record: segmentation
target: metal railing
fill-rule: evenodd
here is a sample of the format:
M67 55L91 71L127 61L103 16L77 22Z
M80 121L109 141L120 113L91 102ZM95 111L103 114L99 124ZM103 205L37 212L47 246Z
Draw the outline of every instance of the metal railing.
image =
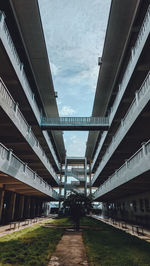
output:
M0 156L1 160L6 161L14 167L17 171L17 172L19 171L21 177L21 172L30 178L36 184L40 184L41 188L42 189L46 189L45 193L47 194L48 192L48 190L50 194L48 195L53 197L56 199L60 198L59 197L59 194L54 190L53 189L47 182L29 167L21 160L14 154L13 154L11 150L6 148L1 142L0 145ZM40 188L39 186L39 191L41 191ZM31 185L32 187L32 182ZM37 189L36 187L35 189ZM14 177L15 179L15 176Z
M60 164L57 157L54 149L50 138L47 132L48 131L43 131L43 134L45 138L47 141L47 143L51 151L52 155L59 170L60 170Z
M121 84L119 84L119 90L117 94L110 112L109 117L109 124L111 125L112 122L119 105L120 102L122 98L128 83L130 79L132 74L140 55L146 40L150 32L150 6L149 6L144 19L140 30L136 41L134 46L132 49L131 57L130 58L126 69L122 80ZM106 138L106 134L100 142L94 157L93 162L91 166L93 170L93 168L96 161L101 148Z
M41 120L41 112L33 96L34 96L34 93L33 93L28 81L26 74L23 68L23 63L21 62L14 44L8 29L6 24L5 21L5 15L1 10L0 12L0 22L1 30L3 30L3 32L9 46L11 53L12 58L13 56L13 65L23 88L25 92L26 94L27 92L27 97L31 106L32 110L33 110L38 122L39 124ZM55 152L53 148L52 154L54 155ZM57 157L55 153L55 160L56 158ZM34 136L32 134L32 136L34 140ZM18 116L19 118L19 113ZM10 94L9 95L10 97ZM26 121L25 122L26 124Z
M107 193L122 184L129 181L130 180L130 176L128 175L127 181L125 178L125 175L127 171L128 170L132 170L132 174L134 173L133 171L134 167L138 167L140 162L144 159L145 161L146 156L149 156L150 154L150 139L147 143L143 144L143 146L132 156L127 160L126 161L119 169L115 171L115 173L110 176L93 194L93 195L95 199ZM137 174L136 170L135 173Z
M109 119L106 117L52 117L46 118L48 117L43 117L41 123L41 125L47 125L45 124L52 125L79 125L88 125L86 124L93 125L109 125Z
M23 89L25 85L25 91L27 91L30 96L30 100L31 99L33 98L33 94L32 90L30 86L24 70L23 67L23 63L21 61L19 57L16 49L12 39L5 21L5 15L4 13L0 11L1 20L0 21L0 22L4 23L2 25L2 29L4 30L5 36L9 45L9 47L12 53L13 59L17 66L18 67L14 70L18 70L17 73L20 80L21 78L21 82ZM36 115L38 122L40 118L40 111L37 105L36 101L33 101L32 109L33 107L35 108L37 113L34 114Z
M26 133L29 137L30 142L32 143L32 147L34 147L35 144L38 149L38 154L41 154L40 160L41 158L42 162L44 157L45 164L48 169L55 180L59 183L59 180L49 160L36 137L31 129L31 126L28 124L23 115L18 107L18 104L16 103L11 95L7 89L7 88L1 78L0 79L0 95L5 103L10 109L11 107L11 113L14 113L17 119L18 119L19 125L26 136Z
M133 122L134 116L137 115L138 117L139 107L141 102L141 105L144 98L145 100L146 98L147 102L150 97L150 72L149 72L140 88L136 93L136 95L127 112L122 120L120 125L113 137L111 142L104 155L98 167L92 180L92 183L96 180L100 173L100 172L106 163L117 146L117 142L119 142L119 139L122 139L125 133L125 127L129 126L129 122L131 125Z

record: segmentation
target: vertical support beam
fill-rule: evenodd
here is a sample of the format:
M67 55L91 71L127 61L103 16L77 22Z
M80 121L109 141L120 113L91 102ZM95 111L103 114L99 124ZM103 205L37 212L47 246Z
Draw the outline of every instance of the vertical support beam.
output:
M35 199L33 198L31 199L31 203L30 214L31 218L34 218L35 216L35 206L36 208L35 203Z
M85 176L85 196L87 196L87 158L85 158L84 168Z
M22 195L20 196L19 205L19 218L22 219L23 218L24 208L24 195Z
M39 218L40 214L40 201L38 199L37 206L37 215Z
M30 218L30 211L31 205L30 207L31 203L31 200L29 196L28 196L25 201L25 211L24 212L25 218Z
M67 156L65 159L65 174L64 187L64 201L66 198L66 191L67 177Z
M89 164L89 181L90 189L89 187L90 193L90 195L92 195L92 191L91 182L91 161Z
M62 165L61 163L60 172L60 182L62 182ZM59 190L59 197L61 197L61 195L62 187L60 185ZM59 212L61 208L61 200L59 200Z
M9 204L8 215L8 221L12 221L14 218L15 209L16 197L16 193L15 192L11 192L10 200Z
M4 202L5 188L5 185L3 185L3 186L0 190L0 225L2 221L2 219L3 208Z

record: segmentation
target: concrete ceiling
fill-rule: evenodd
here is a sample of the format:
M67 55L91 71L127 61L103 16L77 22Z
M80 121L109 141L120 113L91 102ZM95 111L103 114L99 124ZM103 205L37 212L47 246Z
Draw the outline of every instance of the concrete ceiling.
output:
M119 69L121 65L131 32L132 28L140 2L140 0L128 0L124 1L118 0L112 0L110 12L104 45L102 57L102 64L100 68L97 85L92 115L96 117L99 116L105 116L112 93L115 84L119 73ZM88 160L92 160L95 147L100 131L96 132L89 132L86 151L86 156Z
M10 0L11 5L15 16L19 31L27 53L29 62L34 74L34 78L36 82L37 86L44 109L45 113L47 117L59 117L56 101L53 84L50 68L46 46L44 36L40 14L39 8L37 0ZM62 135L62 132L53 131L52 134L59 154L61 159L65 159L65 150L64 143Z

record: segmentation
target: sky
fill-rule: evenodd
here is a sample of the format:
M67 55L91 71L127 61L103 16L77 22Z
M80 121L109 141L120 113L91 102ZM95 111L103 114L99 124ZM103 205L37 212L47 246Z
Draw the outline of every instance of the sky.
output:
M39 0L39 3L43 26L52 75L54 86L54 88L58 93L57 103L60 116L91 116L99 70L98 61L98 57L102 55L103 46L111 1L112 0ZM63 136L67 153L67 156L84 156L85 154L86 144L88 132L81 132L73 131L69 132L65 131Z

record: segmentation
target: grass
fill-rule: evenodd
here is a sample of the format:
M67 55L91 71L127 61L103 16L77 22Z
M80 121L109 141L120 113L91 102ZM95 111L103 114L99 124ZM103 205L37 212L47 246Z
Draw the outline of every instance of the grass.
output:
M73 225L72 221L69 217L65 217L63 218L58 218L46 220L47 221L43 223L48 224L50 224L48 223L53 224L57 226L72 226Z
M57 244L64 232L64 229L54 228L49 228L43 227L39 225L34 225L36 226L31 227L12 233L0 238L0 265L23 265L42 266L47 265L50 258L55 249ZM58 224L70 223L68 219L62 218L64 219L56 219L51 221Z
M150 266L150 244L146 242L113 227L91 218L81 218L81 225L90 226L83 230L83 238L86 249L88 260L90 266ZM53 223L59 227L49 228L37 225L12 233L0 238L0 266L4 265L11 266L9 265L42 266L47 265L50 258L55 249L57 244L64 232L65 231L58 226L64 225L72 225L72 221L68 218L63 218L59 219L46 220L46 223Z
M150 244L143 240L139 239L136 237L126 233L111 226L103 223L97 220L90 218L84 218L80 221L82 225L89 225L91 229L87 229L83 231L83 238L86 249L88 259L91 266L150 266Z

